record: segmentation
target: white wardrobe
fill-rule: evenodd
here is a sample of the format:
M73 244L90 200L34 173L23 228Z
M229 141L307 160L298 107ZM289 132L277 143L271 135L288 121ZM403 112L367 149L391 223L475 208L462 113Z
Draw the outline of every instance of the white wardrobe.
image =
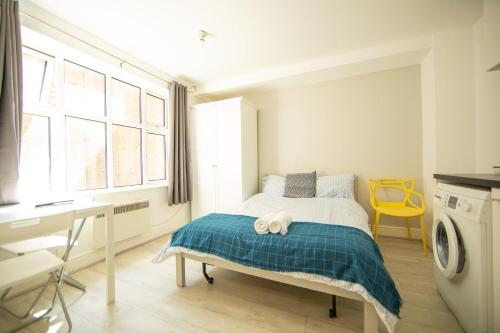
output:
M225 212L237 206L245 200L258 192L257 127L257 109L242 97L238 97L219 101L195 105L190 109L191 153L192 174L193 184L192 219L214 212Z

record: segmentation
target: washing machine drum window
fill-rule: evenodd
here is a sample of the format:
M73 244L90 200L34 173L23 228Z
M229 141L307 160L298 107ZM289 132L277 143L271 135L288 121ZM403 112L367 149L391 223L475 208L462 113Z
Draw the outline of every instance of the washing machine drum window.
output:
M459 231L452 219L448 216L444 214L434 222L433 229L433 246L435 263L444 276L450 279L463 270L465 259L465 251L463 241Z

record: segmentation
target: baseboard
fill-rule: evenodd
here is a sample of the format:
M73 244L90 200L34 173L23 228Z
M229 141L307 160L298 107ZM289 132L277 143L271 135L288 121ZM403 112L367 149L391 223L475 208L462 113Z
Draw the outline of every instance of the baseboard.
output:
M403 238L407 239L408 237L407 228L405 227L393 226L383 225L379 225L379 235L382 236L394 237L399 238ZM421 238L421 234L420 229L414 228L410 228L412 239L416 239L420 240Z

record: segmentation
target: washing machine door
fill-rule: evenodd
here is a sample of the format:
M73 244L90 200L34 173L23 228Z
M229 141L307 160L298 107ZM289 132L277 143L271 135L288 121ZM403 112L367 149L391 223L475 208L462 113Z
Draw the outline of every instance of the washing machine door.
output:
M446 278L451 279L458 273L460 273L463 269L465 261L465 248L459 231L452 219L447 214L443 214L434 221L432 234L434 258L437 267Z

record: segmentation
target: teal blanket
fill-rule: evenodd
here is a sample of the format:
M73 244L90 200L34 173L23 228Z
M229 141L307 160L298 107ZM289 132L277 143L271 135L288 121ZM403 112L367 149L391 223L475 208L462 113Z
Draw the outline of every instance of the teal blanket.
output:
M306 222L295 222L290 225L286 235L272 234L258 235L254 229L255 217L224 214L211 214L200 218L184 226L173 234L170 247L180 247L211 254L242 265L278 272L298 272L315 274L337 280L341 280L360 284L389 311L399 317L401 298L391 277L383 264L383 258L378 247L371 237L361 230L352 227Z

